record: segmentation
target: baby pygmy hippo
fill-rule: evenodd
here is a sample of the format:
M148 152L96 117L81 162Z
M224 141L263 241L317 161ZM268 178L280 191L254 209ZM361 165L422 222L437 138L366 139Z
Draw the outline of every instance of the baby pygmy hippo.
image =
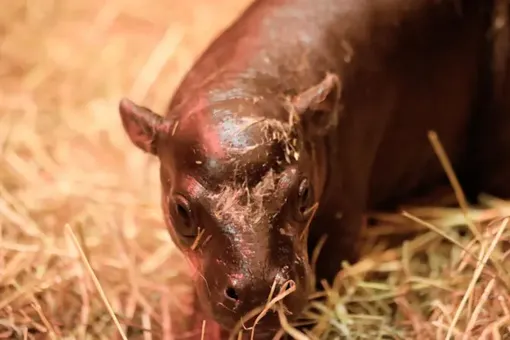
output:
M196 268L195 284L202 311L228 331L248 312L266 303L271 291L278 292L285 285L295 290L283 300L287 319L292 320L298 316L306 304L311 289L309 255L323 235L328 235L317 264L317 278L331 280L340 269L343 260L352 262L358 259L362 216L368 210L392 205L407 197L445 182L444 172L427 138L428 130L436 131L465 188L471 196L483 192L506 198L510 196L510 93L508 47L510 41L507 26L492 27L494 15L508 10L506 2L495 0L257 0L205 50L178 87L164 117L124 98L119 105L124 129L135 146L159 159L164 218L173 240ZM271 310L257 325L259 337L265 338L279 326L278 314Z

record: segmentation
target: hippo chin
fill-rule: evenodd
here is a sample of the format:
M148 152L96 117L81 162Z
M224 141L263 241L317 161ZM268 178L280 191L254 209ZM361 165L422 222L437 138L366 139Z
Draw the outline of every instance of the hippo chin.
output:
M159 159L164 218L173 240L194 266L196 291L203 311L225 329L230 330L249 313L289 287L293 290L277 306L284 309L286 318L293 321L301 313L316 282L322 279L332 281L344 261L355 262L358 258L363 215L369 210L394 207L407 198L447 182L441 165L427 139L430 129L437 133L469 197L485 192L504 198L510 197L510 70L507 52L510 41L507 26L492 27L494 15L506 14L508 3L497 0L388 0L257 0L208 47L187 74L175 92L165 117L125 99L120 102L120 113L125 131L134 145ZM278 313L271 311L256 325L261 335L279 327ZM316 280L312 280L309 255L325 235L325 240L316 267Z

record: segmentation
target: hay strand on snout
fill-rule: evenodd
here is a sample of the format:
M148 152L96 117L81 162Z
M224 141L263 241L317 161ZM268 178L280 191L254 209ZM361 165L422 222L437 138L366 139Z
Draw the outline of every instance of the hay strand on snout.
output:
M287 280L282 286L278 294L273 298L268 301L264 307L264 308L256 318L254 322L252 327L251 327L246 330L252 329L251 336L251 340L253 340L255 335L255 330L256 326L261 319L266 315L269 310L273 308L275 304L281 301L296 290L295 282L292 280Z
M273 308L276 303L283 300L284 298L293 293L296 289L296 283L292 280L288 280L281 286L280 290L276 296L268 301L253 323L253 326L244 329L248 330L252 329L251 330L251 339L255 338L255 328L262 318L266 315L269 310ZM244 324L243 327L244 328Z
M277 282L276 279L273 282L272 287L265 305L256 307L244 315L237 323L233 328L229 339L233 340L236 336L240 336L243 330L251 330L251 338L253 338L255 333L255 328L258 323L267 313L270 309L274 308L275 304L279 301L283 300L287 296L295 291L296 288L293 280L289 280L284 282L281 287L277 295L273 297L272 296L275 290L273 287L276 287ZM246 327L245 323L255 317L252 327Z
M204 233L205 233L205 229L203 228L198 228L198 232L197 236L194 241L190 248L191 248L192 251L195 251L199 244L199 243L203 237ZM205 244L205 240L203 244L204 246ZM210 234L209 236L211 236Z
M278 282L276 276L274 280L273 279L273 284L272 284L270 292L267 298L266 305L269 304L273 297L273 295L276 289L277 283Z

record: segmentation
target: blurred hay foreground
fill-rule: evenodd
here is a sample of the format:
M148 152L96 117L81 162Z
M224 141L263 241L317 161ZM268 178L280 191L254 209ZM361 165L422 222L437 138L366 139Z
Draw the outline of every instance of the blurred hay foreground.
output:
M82 3L58 0L28 0L4 3L0 16L0 151L0 338L99 339L118 338L119 333L69 232L69 227L78 238L112 308L129 339L171 339L170 334L183 332L190 327L180 319L192 313L189 283L184 260L173 246L162 224L159 207L156 165L131 146L121 130L117 115L117 101L124 94L161 112L178 82L199 52L249 1L195 1L191 2L130 0L125 2L97 0ZM467 224L462 210L450 208L409 208L406 215L376 215L379 224L367 235L366 258L340 273L338 283L316 297L327 296L326 302L314 298L303 318L316 324L311 330L299 332L284 324L285 329L298 339L383 339L442 339L448 337L459 339L510 339L510 228L504 216L509 215L510 204L485 196L483 209L470 210ZM395 249L385 247L385 238L412 231L415 236Z

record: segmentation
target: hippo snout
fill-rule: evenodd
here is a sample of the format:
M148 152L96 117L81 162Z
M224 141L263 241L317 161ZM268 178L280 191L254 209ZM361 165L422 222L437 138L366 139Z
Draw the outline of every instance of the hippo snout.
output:
M262 309L267 305L268 299L273 299L285 292L289 294L282 299L286 317L290 321L298 317L306 305L308 298L307 286L305 280L305 272L298 267L291 268L286 266L272 270L267 275L247 272L242 274L236 273L224 274L223 280L217 280L217 285L211 289L210 298L205 300L210 306L211 316L223 327L230 330L242 319L245 327L251 327ZM267 312L264 317L257 322L256 332L275 329L279 329L280 325L278 314L276 310L278 304L274 304L272 309ZM222 272L216 272L216 278Z

